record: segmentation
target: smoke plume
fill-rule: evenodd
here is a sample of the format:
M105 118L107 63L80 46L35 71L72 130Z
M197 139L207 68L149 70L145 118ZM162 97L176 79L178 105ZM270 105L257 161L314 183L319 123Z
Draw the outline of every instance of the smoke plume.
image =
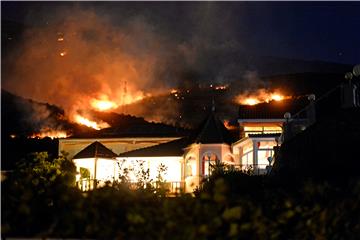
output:
M13 65L5 73L3 84L4 88L19 95L39 101L52 103L62 106L68 113L89 107L90 98L100 98L104 95L119 105L128 103L134 99L143 97L150 93L154 94L166 87L163 82L155 80L156 66L161 65L162 40L145 21L139 18L133 18L126 27L114 27L105 17L100 17L91 10L67 9L66 14L61 14L44 26L28 28L24 34L24 39L19 51L7 59ZM42 110L37 113L42 115Z

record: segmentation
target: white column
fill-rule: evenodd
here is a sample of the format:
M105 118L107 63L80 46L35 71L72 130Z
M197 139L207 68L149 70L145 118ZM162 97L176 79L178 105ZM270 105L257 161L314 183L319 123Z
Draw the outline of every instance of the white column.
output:
M257 171L258 165L257 167L258 161L258 142L257 140L253 140L253 157L254 173L256 174L258 170Z

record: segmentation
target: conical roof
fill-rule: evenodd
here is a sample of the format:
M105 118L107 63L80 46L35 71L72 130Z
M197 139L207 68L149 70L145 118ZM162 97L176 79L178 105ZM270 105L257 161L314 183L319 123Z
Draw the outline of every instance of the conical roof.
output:
M117 157L117 154L116 154L106 147L101 143L97 141L96 141L91 144L78 153L73 157L74 159L87 158L113 158Z
M232 136L228 130L226 128L222 122L216 115L214 111L211 111L211 112L208 116L202 123L196 132L194 142L197 143L207 144L220 143L225 143L230 144L235 141L234 140Z

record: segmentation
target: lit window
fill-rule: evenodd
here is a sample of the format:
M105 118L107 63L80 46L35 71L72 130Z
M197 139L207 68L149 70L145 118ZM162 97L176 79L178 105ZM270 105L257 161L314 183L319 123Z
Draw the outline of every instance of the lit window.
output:
M207 153L209 154L205 154L202 159L203 167L203 175L205 176L209 176L211 173L213 169L212 168L213 164L214 166L217 159L218 161L218 158L216 154L212 153Z

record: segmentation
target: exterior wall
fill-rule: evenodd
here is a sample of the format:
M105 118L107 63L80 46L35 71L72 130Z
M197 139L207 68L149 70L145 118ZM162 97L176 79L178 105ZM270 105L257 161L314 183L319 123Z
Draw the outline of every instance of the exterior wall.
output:
M192 192L195 188L199 186L204 176L205 168L204 170L203 158L208 155L215 154L219 160L224 162L228 164L234 164L234 162L231 162L230 159L235 159L231 151L231 147L229 145L220 143L222 144L193 144L185 150L184 159L184 167L185 171L183 177L185 184L185 192ZM191 174L186 173L187 164L193 165L192 166L193 173Z
M75 139L69 138L63 139L59 139L59 155L63 150L70 155L67 156L71 159L79 152L92 143L98 141L111 150L115 153L118 154L129 151L152 146L178 139L179 138L173 137L167 137L161 138L98 138Z
M186 149L185 148L184 161L184 168L185 170L183 174L183 178L185 182L185 192L193 192L198 185L199 187L201 181L200 170L201 165L199 159L200 159L199 152L199 144L193 144ZM186 164L188 163L191 167L192 173L190 174L186 172L187 168Z
M230 145L224 144L222 144L222 154L221 161L227 164L234 165L232 164L236 164L236 161L234 156L231 150L232 150Z

